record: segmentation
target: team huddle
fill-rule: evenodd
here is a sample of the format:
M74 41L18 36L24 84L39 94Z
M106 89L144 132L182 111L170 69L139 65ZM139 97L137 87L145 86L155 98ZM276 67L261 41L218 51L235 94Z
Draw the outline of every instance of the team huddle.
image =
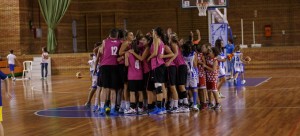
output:
M144 36L139 30L135 36L132 32L126 32L116 29L112 29L108 38L101 43L95 43L96 47L90 61L89 61L93 84L85 107L90 107L93 95L96 93L94 111L101 115L110 114L108 115L129 114L158 114L188 112L209 109L219 110L221 106L220 98L222 97L220 90L226 79L226 74L225 63L227 63L232 72L230 78L237 82L238 75L244 71L244 63L251 61L250 56L244 59L239 46L231 46L231 52L224 53L224 46L222 40L217 40L214 47L208 43L200 45L201 38L199 29L197 32L198 39L194 40L192 31L188 40L179 40L177 34L170 29L165 34L162 28L158 27ZM241 84L246 84L244 78Z

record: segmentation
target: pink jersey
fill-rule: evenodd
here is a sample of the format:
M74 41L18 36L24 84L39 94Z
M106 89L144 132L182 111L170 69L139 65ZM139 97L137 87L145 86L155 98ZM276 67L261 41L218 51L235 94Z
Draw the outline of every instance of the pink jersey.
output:
M151 69L153 70L158 67L165 63L163 59L159 57L160 55L164 54L164 44L160 39L160 42L158 48L158 52L157 56L156 56L152 58L151 59ZM152 44L150 50L151 55L154 51L154 44Z
M170 66L175 66L174 59L170 64ZM166 61L164 62L167 62L171 59L169 58L168 58L164 60ZM171 51L171 48L170 47L166 45L165 48L170 48Z
M117 59L118 57L118 51L120 47L121 43L122 42L118 39L113 39L109 38L105 40L104 41L105 45L104 45L102 58L101 63L102 66L107 65L118 65Z
M185 65L186 65L185 61L184 60L184 56L183 58L182 52L180 48L178 48L178 55L175 59L174 61L176 65L176 66Z
M143 80L143 71L141 63L141 61L140 61L133 56L135 55L129 54L128 61L129 61L128 70L128 80Z
M218 77L218 70L210 71L211 70L206 70L207 79L206 77L207 82L210 82L217 83ZM213 58L207 57L206 61L206 65L211 68L213 68L214 62L218 61L217 60L217 58Z

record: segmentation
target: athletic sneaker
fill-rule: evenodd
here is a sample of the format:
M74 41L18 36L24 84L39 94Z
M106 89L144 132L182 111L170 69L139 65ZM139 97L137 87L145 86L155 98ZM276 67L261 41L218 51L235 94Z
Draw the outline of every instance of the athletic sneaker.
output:
M106 113L104 108L99 108L98 111L99 111L99 115L104 116L105 114Z
M85 103L84 107L85 105L85 108L90 109L91 107L91 103Z
M117 112L121 113L125 113L125 110L123 108L119 108L119 111Z
M191 111L189 109L188 107L189 106L183 106L180 108L180 112L186 113Z
M225 98L225 96L221 94L223 93L219 92L219 98Z
M96 112L98 108L98 105L94 105L93 108L93 112Z
M221 104L215 104L217 105L213 108L216 110L219 110L221 108Z
M214 107L215 106L211 103L209 103L208 106L209 109L213 109Z
M194 111L199 111L199 109L197 105L193 105L191 109Z
M161 108L161 109L164 115L165 113L166 115L167 111L165 107L163 107Z
M170 113L179 113L180 112L178 108L177 107L173 107L170 111Z
M128 110L124 111L124 114L136 114L136 110L130 107Z
M153 115L158 115L156 114L161 115L163 114L163 113L161 109L157 107L155 107L155 109L151 112L148 114Z
M207 103L203 103L201 106L201 110L204 110L208 108L208 107Z
M118 114L118 113L115 108L111 108L113 109L110 109L110 115L115 116L119 115Z
M241 84L245 84L246 82L246 80L242 80Z
M16 80L15 76L14 78L12 78L13 81L17 81Z

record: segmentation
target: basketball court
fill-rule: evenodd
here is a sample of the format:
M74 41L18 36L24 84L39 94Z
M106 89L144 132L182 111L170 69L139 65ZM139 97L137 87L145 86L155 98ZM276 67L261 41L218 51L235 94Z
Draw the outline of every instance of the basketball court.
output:
M29 61L31 66L24 65L23 70L31 68L31 74L25 74L25 78L18 76L15 82L9 79L10 92L13 98L8 98L3 88L4 84L2 81L2 123L5 136L97 136L227 136L300 136L300 54L300 43L290 37L297 37L296 32L300 31L295 25L289 29L285 27L275 28L276 24L264 24L260 7L251 10L251 17L241 13L244 9L236 10L239 4L248 4L252 2L240 2L236 0L169 0L161 5L154 4L161 1L153 0L144 3L149 5L149 9L138 12L139 8L135 9L130 6L143 5L143 0L135 3L127 1L125 5L123 0L115 1L96 0L90 1L83 1L73 0L69 8L64 17L69 18L62 21L62 27L56 28L57 42L64 43L64 34L69 35L69 45L58 44L50 55L49 69L49 76L44 79L40 79L40 51L36 51L39 46L30 48L28 54L22 53L23 49L15 54L20 62ZM114 116L102 115L85 105L91 84L90 72L88 62L89 56L93 51L91 45L106 38L109 29L116 27L121 27L135 32L138 27L146 33L147 29L159 26L159 22L149 22L149 19L159 18L160 13L156 13L155 9L160 12L170 12L170 16L176 15L170 24L180 37L188 37L191 30L201 29L201 44L209 42L213 47L217 39L221 39L224 44L228 44L228 39L234 39L236 45L240 45L245 56L250 56L252 60L245 65L245 84L241 83L241 76L237 77L238 81L228 80L223 84L220 90L225 97L221 99L221 110L208 109L183 113L157 115L141 114L119 114ZM47 23L43 24L33 30L40 28L43 32L38 42L43 43L47 45ZM42 13L37 13L39 9L38 1L32 3L32 16L42 16L38 19L43 22ZM4 52L0 51L0 56L4 59L0 66L0 70L7 74L10 74L5 61ZM275 3L280 1L274 1L273 5L269 3L263 3L269 11L278 10ZM300 6L300 1L293 0L289 3L293 5ZM102 9L97 9L95 5L108 4ZM18 75L22 75L22 65L18 67ZM133 20L148 20L145 22L133 23ZM0 47L6 52L8 48L0 43ZM168 4L175 9L163 9ZM165 31L168 27L167 23L162 23ZM226 78L230 78L230 72L226 70ZM112 11L109 7L121 9L117 11ZM128 11L120 8L127 5ZM152 15L144 16L148 10ZM68 25L63 24L70 18ZM275 31L268 35L271 28ZM297 20L298 18L294 16L290 18ZM75 12L82 13L74 16ZM75 8L74 3L80 8ZM69 53L66 48L71 48ZM29 4L33 1L27 1ZM39 69L34 71L35 67ZM33 40L34 44L38 43Z

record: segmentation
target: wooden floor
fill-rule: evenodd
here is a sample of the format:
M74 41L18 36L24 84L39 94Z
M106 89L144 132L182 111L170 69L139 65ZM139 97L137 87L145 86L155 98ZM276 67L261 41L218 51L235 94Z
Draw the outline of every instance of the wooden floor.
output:
M88 136L92 135L97 136L106 136L110 135L121 136L123 135L128 136L132 135L143 136L161 136L170 135L175 136L179 135L196 136L280 136L300 136L300 70L293 69L279 70L247 71L247 77L272 77L269 81L256 87L247 87L237 90L234 88L223 87L222 91L226 98L222 100L222 110L217 112L210 110L197 112L157 116L122 117L112 118L64 118L44 117L36 116L34 113L39 110L59 107L70 106L83 105L86 99L90 83L88 78L78 79L71 77L54 76L46 82L39 80L35 80L28 82L16 81L12 87L15 99L9 100L3 97L4 109L3 107L4 120L3 125L6 136Z

